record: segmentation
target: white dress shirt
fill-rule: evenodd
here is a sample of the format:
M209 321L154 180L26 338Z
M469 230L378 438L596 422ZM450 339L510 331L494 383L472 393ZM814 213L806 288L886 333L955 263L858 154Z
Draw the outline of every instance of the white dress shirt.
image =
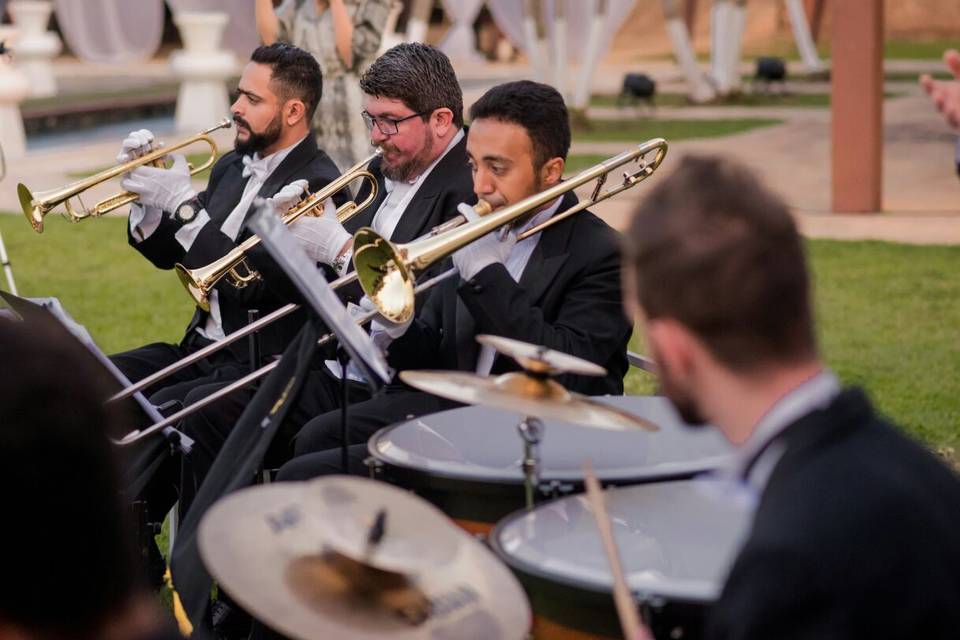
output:
M252 158L245 155L242 159L244 166L242 177L248 178L240 200L224 221L220 228L223 233L235 241L239 234L246 214L263 185L274 171L294 148L304 140L305 136L291 145L262 158L256 152ZM163 212L154 207L141 207L132 205L129 224L139 242L143 241L155 231L162 219ZM203 327L196 327L199 334L210 340L218 340L225 337L218 299L218 291L212 290L209 300L210 311ZM175 238L185 251L189 251L201 230L210 220L209 214L202 209L192 221L182 226L175 234Z
M399 182L384 178L385 190L387 194L373 218L372 227L378 234L385 238L391 239L394 232L407 208L419 189L436 166L464 137L464 133L461 128L447 145L442 154L431 163L419 176L408 182ZM328 360L324 362L334 376L341 378L341 365L335 360ZM352 255L352 245L340 263L340 276L346 271ZM348 366L347 379L363 382L363 378L359 374L356 367Z
M745 482L757 498L763 491L777 463L785 450L784 442L773 442L787 427L808 414L827 407L842 390L837 376L828 370L823 370L793 389L777 401L759 420L749 438L739 447L730 464L722 473Z

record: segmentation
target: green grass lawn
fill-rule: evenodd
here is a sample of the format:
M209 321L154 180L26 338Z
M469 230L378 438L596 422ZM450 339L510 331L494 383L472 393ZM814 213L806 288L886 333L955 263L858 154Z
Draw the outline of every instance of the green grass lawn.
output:
M955 270L960 261L960 247L922 247L876 242L816 241L808 242L815 278L815 291L822 347L826 360L846 382L865 385L883 412L934 448L952 447L960 453L960 342L957 338L960 321L960 281ZM84 323L104 350L109 353L160 340L178 341L192 312L192 304L172 273L156 270L126 244L125 220L113 218L87 221L73 225L51 215L45 233L36 235L20 215L0 215L0 224L21 293L27 296L56 295L79 322ZM629 393L650 392L656 387L650 375L633 370L625 381ZM631 347L643 353L637 337Z
M573 142L612 142L642 140L661 136L671 142L686 139L716 137L744 132L755 128L779 124L781 120L765 118L748 118L713 120L684 120L633 118L629 119L591 119L589 129L575 128L573 134Z

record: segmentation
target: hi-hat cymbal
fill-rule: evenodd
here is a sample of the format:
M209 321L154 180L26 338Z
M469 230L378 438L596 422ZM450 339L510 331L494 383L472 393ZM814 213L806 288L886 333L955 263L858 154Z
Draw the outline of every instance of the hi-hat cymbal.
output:
M606 370L599 365L571 355L544 347L500 336L486 335L479 335L475 337L479 343L490 346L499 352L510 357L519 363L522 368L534 374L553 376L568 373L591 376L602 376L607 374Z
M523 639L532 619L525 593L511 573L487 548L455 525L439 510L413 494L384 483L357 477L332 476L305 483L277 483L238 491L215 504L205 516L199 529L199 548L204 562L221 587L247 610L280 633L302 640L333 638L427 640L463 638ZM370 537L379 522L382 536Z
M399 375L404 382L415 388L442 397L467 404L482 405L516 412L524 415L547 419L556 419L592 427L614 430L626 430L638 428L655 431L660 429L649 420L633 415L614 406L597 402L585 396L567 391L564 387L555 381L520 372L509 373L494 377L487 377L463 372L445 371L402 371Z

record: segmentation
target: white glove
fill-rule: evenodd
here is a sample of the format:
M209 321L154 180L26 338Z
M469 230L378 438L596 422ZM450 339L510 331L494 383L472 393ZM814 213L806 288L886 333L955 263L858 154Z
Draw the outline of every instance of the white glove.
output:
M335 207L325 207L324 213L321 217L305 216L300 218L289 227L291 231L314 261L324 264L332 265L346 243L350 241L352 237L336 218Z
M453 254L452 259L454 265L464 280L469 280L476 276L481 270L492 264L500 263L505 264L511 252L517 241L515 233L511 231L506 233L505 237L501 239L501 230L496 230L471 243ZM462 204L458 206L458 211L466 217L469 222L476 220L478 216L469 205Z
M121 164L142 156L154 150L154 135L148 129L142 129L130 133L127 138L123 141L121 149L116 158L117 162Z
M304 179L299 179L285 186L271 197L266 199L265 204L271 207L279 215L283 215L301 200L309 185L308 181Z
M376 334L386 334L392 340L397 339L404 335L412 323L414 315L412 313L408 320L402 323L394 323L386 319L382 316L378 314L371 322L370 332L377 343ZM365 314L376 310L376 307L368 297L365 296L361 298L359 306Z
M121 182L121 186L126 190L139 194L139 202L146 207L156 207L167 212L174 212L180 204L196 196L196 192L192 189L189 169L185 158L179 154L172 154L173 164L169 169L150 167L139 167L125 175Z

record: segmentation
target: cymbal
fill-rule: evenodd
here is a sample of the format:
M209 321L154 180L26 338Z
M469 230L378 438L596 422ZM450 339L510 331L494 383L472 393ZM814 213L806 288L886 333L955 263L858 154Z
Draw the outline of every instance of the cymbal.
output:
M485 546L452 523L442 512L412 493L381 482L350 476L330 476L305 483L277 483L240 490L217 502L204 517L199 530L199 550L206 566L224 591L259 619L286 636L303 640L333 638L427 640L462 638L524 639L532 619L527 598L514 576Z
M404 382L415 388L441 397L468 404L481 405L512 411L525 415L546 419L556 419L592 427L615 430L645 429L649 431L658 431L659 427L649 420L629 413L614 406L597 402L588 397L567 391L564 387L555 381L521 372L513 372L494 377L487 377L469 373L449 371L402 371L399 375Z
M510 357L519 363L522 368L534 374L554 376L566 373L593 376L602 376L607 374L606 370L599 365L565 353L513 339L490 335L479 335L475 337L478 343L490 346L499 352Z

